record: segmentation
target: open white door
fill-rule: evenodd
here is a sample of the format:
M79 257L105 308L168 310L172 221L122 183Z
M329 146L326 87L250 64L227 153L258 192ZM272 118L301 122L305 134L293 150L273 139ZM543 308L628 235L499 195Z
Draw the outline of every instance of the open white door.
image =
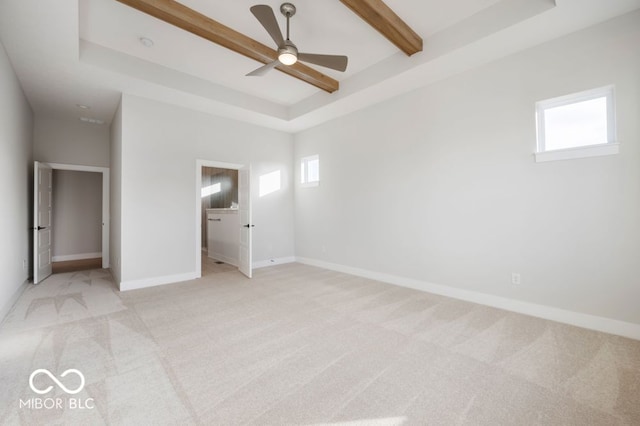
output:
M52 273L51 257L51 234L52 212L52 168L44 163L34 162L34 217L33 221L34 225L34 263L33 282L36 284L42 281Z
M251 210L250 177L250 166L246 166L238 171L238 197L240 225L239 262L239 270L248 277L252 278L252 227L253 229Z

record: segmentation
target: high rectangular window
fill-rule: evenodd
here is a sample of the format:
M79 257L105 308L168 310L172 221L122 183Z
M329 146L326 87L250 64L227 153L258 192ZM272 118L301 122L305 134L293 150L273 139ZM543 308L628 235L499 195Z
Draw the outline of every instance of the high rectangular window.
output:
M617 153L618 148L615 139L615 122L614 91L613 86L600 88L542 101L536 103L537 137L537 146L536 161L542 161L587 157Z
M316 155L301 158L301 184L311 186L318 185L320 179L319 162L319 157L320 156Z

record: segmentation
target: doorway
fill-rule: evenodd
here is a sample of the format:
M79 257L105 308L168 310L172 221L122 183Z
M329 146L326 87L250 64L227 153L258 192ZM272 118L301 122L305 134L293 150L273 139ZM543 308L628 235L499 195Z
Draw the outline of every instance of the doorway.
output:
M102 167L62 164L58 163L43 163L35 161L34 166L34 255L33 281L36 285L52 273L52 250L55 231L53 227L51 202L54 198L53 190L52 173L59 170L85 172L91 172L101 174L101 209L99 225L101 226L101 259L99 263L102 268L110 268L109 249L109 169ZM41 176L49 176L47 184L43 183ZM44 191L45 186L50 189ZM46 193L46 198L42 195Z
M201 214L202 222L202 276L220 272L225 272L237 269L238 264L239 244L238 187L238 170L204 166L202 170L202 182L201 193L202 209Z
M95 172L64 170L54 169L52 175L52 273L71 272L90 269L99 269L102 265L102 174Z
M251 220L250 167L238 164L203 160L196 160L196 274L200 277L216 271L223 272L237 269L251 279L252 272L251 261L252 224Z

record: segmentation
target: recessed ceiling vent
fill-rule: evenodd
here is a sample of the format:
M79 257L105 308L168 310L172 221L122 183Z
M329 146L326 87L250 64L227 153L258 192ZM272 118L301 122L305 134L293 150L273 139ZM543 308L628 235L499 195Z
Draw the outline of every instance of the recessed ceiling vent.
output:
M85 117L80 117L80 121L92 124L101 125L105 123L103 120L93 118Z

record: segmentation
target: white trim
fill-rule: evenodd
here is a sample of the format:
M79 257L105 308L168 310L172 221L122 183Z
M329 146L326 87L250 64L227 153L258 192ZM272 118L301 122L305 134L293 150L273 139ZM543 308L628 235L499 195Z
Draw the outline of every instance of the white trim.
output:
M236 170L240 170L246 166L242 164L230 163L200 159L196 159L196 180L195 189L196 197L195 211L196 227L195 238L196 242L195 247L195 251L196 265L194 273L197 276L194 278L200 278L202 273L202 240L201 242L202 234L202 216L202 199L201 195L202 181L202 167L212 167Z
M109 205L110 201L110 169L105 167L79 165L56 163L43 163L49 165L52 169L57 170L82 171L102 173L102 253L105 253L102 257L102 268L106 269L110 267L109 249L110 241L110 209Z
M440 295L523 314L572 325L584 328L640 340L640 324L631 323L613 319L591 315L502 297L418 280L351 267L303 257L296 257L297 262L392 284Z
M7 302L5 306L0 307L0 327L4 321L8 316L16 302L26 289L30 281L26 279L16 290Z
M134 280L126 281L120 283L120 291L127 291L157 286L193 280L201 277L189 271L189 273L179 274Z
M95 172L100 173L108 172L109 168L93 166L77 165L72 164L54 163L47 162L46 164L52 167L52 169L62 170L77 171Z
M202 166L217 168L229 169L238 170L244 168L245 166L244 164L230 163L226 162L214 161L198 159L195 161Z
M607 144L602 144L557 150L541 152L534 153L536 163L537 162L543 162L573 159L594 157L601 156L614 155L619 153L619 143L605 143Z
M53 262L57 262L77 260L92 259L99 258L103 257L101 252L97 252L95 253L88 253L68 255L53 256L52 259Z
M292 257L286 257L269 259L260 261L253 262L253 269L257 269L272 266L283 264L292 263L296 262L296 257L290 256Z
M553 108L572 104L609 96L609 95L613 95L615 89L614 85L608 85L602 87L590 89L583 91L565 95L537 102L536 105L539 105L543 109Z

